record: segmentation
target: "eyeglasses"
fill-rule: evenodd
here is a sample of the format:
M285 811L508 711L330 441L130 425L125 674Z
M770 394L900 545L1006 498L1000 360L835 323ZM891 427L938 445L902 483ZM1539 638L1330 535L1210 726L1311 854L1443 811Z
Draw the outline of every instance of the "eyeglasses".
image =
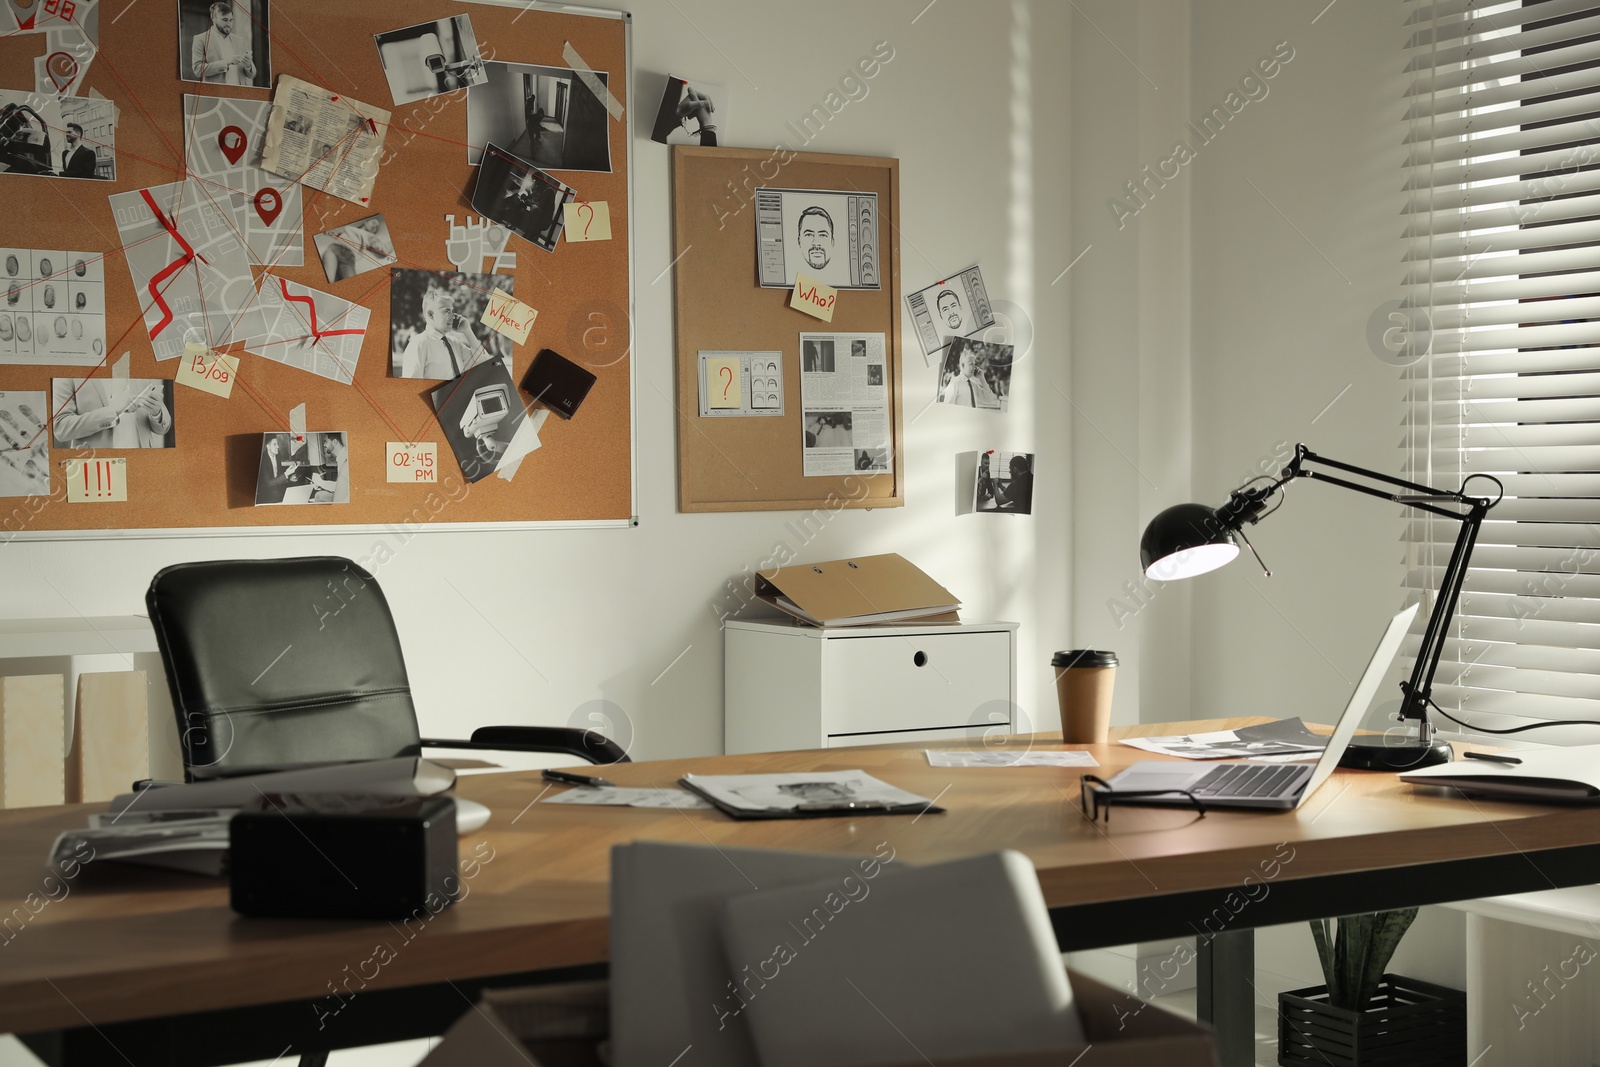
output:
M1179 789L1157 790L1116 790L1106 781L1096 776L1085 774L1081 779L1082 810L1091 822L1099 820L1103 812L1105 821L1109 824L1109 812L1114 803L1161 797L1171 798L1182 797L1192 806L1198 818L1206 814L1203 802L1191 792Z

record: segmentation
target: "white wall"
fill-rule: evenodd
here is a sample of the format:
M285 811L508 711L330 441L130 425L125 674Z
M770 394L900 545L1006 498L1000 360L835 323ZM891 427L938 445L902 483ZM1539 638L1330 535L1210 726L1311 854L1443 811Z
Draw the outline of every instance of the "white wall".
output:
M1048 656L1074 640L1068 626L1069 463L1067 423L1050 381L1066 381L1067 311L1064 287L1048 284L1068 261L1068 18L1056 2L852 3L822 0L805 10L806 33L789 9L724 0L635 0L634 10L635 124L646 135L667 72L727 84L732 103L720 126L724 144L769 148L792 137L783 126L812 110L878 41L890 42L895 57L806 149L891 156L901 159L901 263L907 291L978 262L993 296L1014 302L1031 321L1038 339L1017 374L1010 416L925 407L936 381L912 343L905 354L907 507L839 513L809 542L790 531L791 514L681 515L676 510L672 288L670 273L652 283L672 259L667 149L640 138L634 144L637 312L635 340L640 525L632 530L421 534L402 544L392 534L25 543L0 545L0 615L15 618L136 613L153 572L185 559L335 553L361 559L385 538L397 553L377 574L397 613L425 734L460 734L487 723L562 724L608 700L641 758L711 753L721 749L722 648L717 611L729 579L740 580L785 541L802 560L893 550L910 557L964 600L968 617L1020 621L1019 690L1026 713L1053 715ZM1033 518L957 515L956 452L993 448L1040 452ZM535 455L518 482L539 476Z

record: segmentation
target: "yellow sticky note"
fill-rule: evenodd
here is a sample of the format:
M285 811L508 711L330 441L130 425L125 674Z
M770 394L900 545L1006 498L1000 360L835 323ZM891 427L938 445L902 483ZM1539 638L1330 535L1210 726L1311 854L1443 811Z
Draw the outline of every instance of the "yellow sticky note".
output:
M68 494L67 498L70 503L105 502L123 502L127 501L126 460L122 458L110 459L89 459L67 460L64 465Z
M705 367L708 408L739 408L743 406L743 388L741 366L739 358L714 357L705 359Z
M795 287L792 293L790 307L831 323L837 299L837 291L802 274L797 274Z
M207 346L191 343L186 345L175 378L176 382L226 399L230 397L239 364L237 357L211 351Z
M610 223L608 202L578 202L565 204L565 223L564 234L569 243L610 240L612 236Z
M538 314L536 310L503 291L492 290L490 300L480 320L499 333L510 338L518 344L524 344Z
M424 484L437 482L437 442L428 441L407 443L388 442L387 481L394 483Z

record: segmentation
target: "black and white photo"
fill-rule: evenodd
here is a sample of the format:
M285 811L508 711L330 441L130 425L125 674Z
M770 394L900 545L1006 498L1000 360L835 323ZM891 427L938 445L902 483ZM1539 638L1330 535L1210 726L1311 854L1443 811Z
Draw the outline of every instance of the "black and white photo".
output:
M714 146L724 142L728 109L727 92L724 86L677 77L669 74L650 138L659 143L671 145L680 144Z
M804 418L806 448L852 448L853 413L849 411L825 411L819 412L807 411Z
M761 188L756 190L756 232L759 281L762 288L791 288L800 274L836 289L879 289L881 253L876 193Z
M1031 514L1033 494L1035 455L1030 453L989 450L979 454L974 487L974 511L982 513Z
M1008 409L1012 367L1013 346L977 341L959 337L950 344L941 366L937 399L942 404L1003 412Z
M469 16L457 16L419 24L374 35L381 62L395 103L400 105L483 84L486 74Z
M547 252L553 252L564 225L564 206L576 198L576 191L544 171L491 142L485 146L471 203L478 213L501 224Z
M178 0L179 27L178 75L181 80L208 84L268 88L272 83L270 63L269 0Z
M819 373L832 373L836 370L835 341L827 338L819 339L803 339L802 344L802 372Z
M455 379L464 371L486 361L510 361L512 341L480 321L494 291L513 294L513 278L507 275L442 272L392 267L390 287L391 371L392 377L443 380Z
M586 83L572 69L497 62L485 63L486 81L469 91L467 101L468 164L480 165L486 145L492 142L543 169L610 172L609 117L606 109ZM602 86L609 84L606 72L593 72Z
M946 279L942 279L907 296L906 300L925 358L943 349L957 336L975 336L997 324L979 267L974 266Z
M0 391L0 497L45 496L50 493L49 435L45 425L49 415L49 397L44 391Z
M437 415L440 428L460 464L464 477L470 482L476 482L494 473L527 415L505 364L496 360L477 365L458 378L434 389L430 395Z
M888 452L887 448L854 449L855 469L859 472L884 472L888 470Z
M0 173L94 180L114 180L116 176L115 133L117 110L110 100L88 97L71 97L0 89Z
M276 432L263 434L255 499L256 506L299 504L346 504L350 500L348 436L343 431L302 433Z
M109 450L124 449L170 448L175 446L174 387L173 380L96 377L84 379L52 378L51 409L52 448Z
M397 262L392 242L384 215L377 214L317 234L313 239L320 260L329 282L338 282L376 268L387 266Z

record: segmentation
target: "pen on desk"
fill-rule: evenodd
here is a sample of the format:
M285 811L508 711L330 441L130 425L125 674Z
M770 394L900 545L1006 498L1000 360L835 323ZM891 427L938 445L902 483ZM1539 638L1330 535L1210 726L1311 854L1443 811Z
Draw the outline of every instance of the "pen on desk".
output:
M1518 765L1522 763L1521 759L1511 756L1494 753L1469 751L1464 754L1468 758L1514 765Z
M615 783L603 778L547 769L542 772L542 777L546 780L560 783L596 787L614 787Z

